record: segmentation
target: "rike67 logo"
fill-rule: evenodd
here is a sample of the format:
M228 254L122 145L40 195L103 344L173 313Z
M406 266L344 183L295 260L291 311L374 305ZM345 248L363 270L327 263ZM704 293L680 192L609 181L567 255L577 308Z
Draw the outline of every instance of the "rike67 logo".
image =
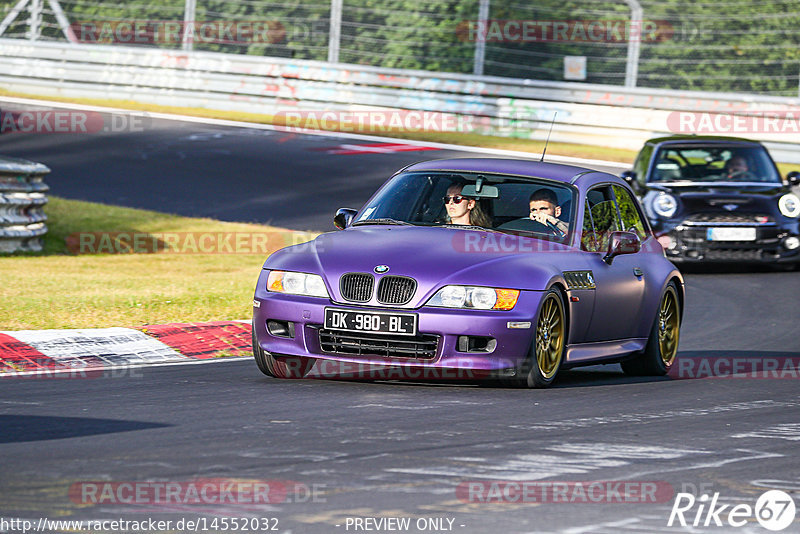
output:
M719 504L719 493L715 492L710 498L708 494L703 494L698 498L690 493L678 493L675 498L667 526L698 527L719 527L736 528L744 526L755 519L761 526L771 531L782 531L788 527L794 522L796 511L794 500L788 493L780 490L769 490L758 497L754 506L744 503L734 505L728 504Z

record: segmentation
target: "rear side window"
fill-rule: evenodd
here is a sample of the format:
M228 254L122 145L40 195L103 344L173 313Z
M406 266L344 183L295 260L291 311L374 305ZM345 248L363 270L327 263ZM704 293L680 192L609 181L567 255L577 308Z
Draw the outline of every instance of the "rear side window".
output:
M636 174L636 180L643 185L646 183L647 173L653 150L653 147L649 145L645 145L645 147L641 150L636 159L633 169Z
M647 237L646 228L639 211L636 206L636 202L628 191L624 188L615 184L613 188L618 205L621 217L622 229L628 231L636 233L642 242Z
M587 193L585 201L583 226L581 240L581 249L592 252L604 252L607 248L611 233L621 229L621 224L612 191L610 186L601 186L591 190Z

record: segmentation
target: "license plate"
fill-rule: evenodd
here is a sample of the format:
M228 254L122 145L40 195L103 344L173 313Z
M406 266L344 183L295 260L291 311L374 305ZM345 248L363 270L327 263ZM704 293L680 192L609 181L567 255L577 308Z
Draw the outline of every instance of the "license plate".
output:
M412 336L417 334L417 314L406 314L382 312L371 312L325 308L325 329L335 330L380 333Z
M726 228L707 228L707 240L712 241L756 241L756 228L738 228L734 227Z

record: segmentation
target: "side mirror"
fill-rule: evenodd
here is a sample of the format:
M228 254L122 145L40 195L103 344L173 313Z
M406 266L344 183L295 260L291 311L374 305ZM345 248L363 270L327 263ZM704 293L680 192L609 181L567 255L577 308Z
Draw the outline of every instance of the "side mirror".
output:
M636 172L632 170L625 170L627 171L623 171L620 175L621 178L631 185L636 181Z
M614 257L624 254L629 254L638 253L641 249L641 241L636 233L619 231L611 233L608 250L603 259L608 265L612 264Z
M334 225L337 229L342 230L348 227L352 222L357 212L357 210L349 208L341 208L337 210L333 220Z
M800 172L796 171L791 171L787 174L786 178L788 182L791 186L795 186L800 184Z

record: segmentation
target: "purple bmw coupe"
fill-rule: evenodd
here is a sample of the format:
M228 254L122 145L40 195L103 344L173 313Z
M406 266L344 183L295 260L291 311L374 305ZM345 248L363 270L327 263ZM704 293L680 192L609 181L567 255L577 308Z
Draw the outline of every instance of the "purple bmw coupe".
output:
M677 351L685 288L681 274L666 258L629 186L617 176L577 166L509 159L470 158L425 161L404 168L393 175L360 210L339 209L333 222L340 231L322 234L312 242L285 248L271 255L264 264L254 294L253 343L255 361L262 373L279 378L302 378L316 365L351 365L400 369L396 377L465 376L498 378L511 386L549 387L561 369L588 364L620 362L626 374L663 376L673 364Z

